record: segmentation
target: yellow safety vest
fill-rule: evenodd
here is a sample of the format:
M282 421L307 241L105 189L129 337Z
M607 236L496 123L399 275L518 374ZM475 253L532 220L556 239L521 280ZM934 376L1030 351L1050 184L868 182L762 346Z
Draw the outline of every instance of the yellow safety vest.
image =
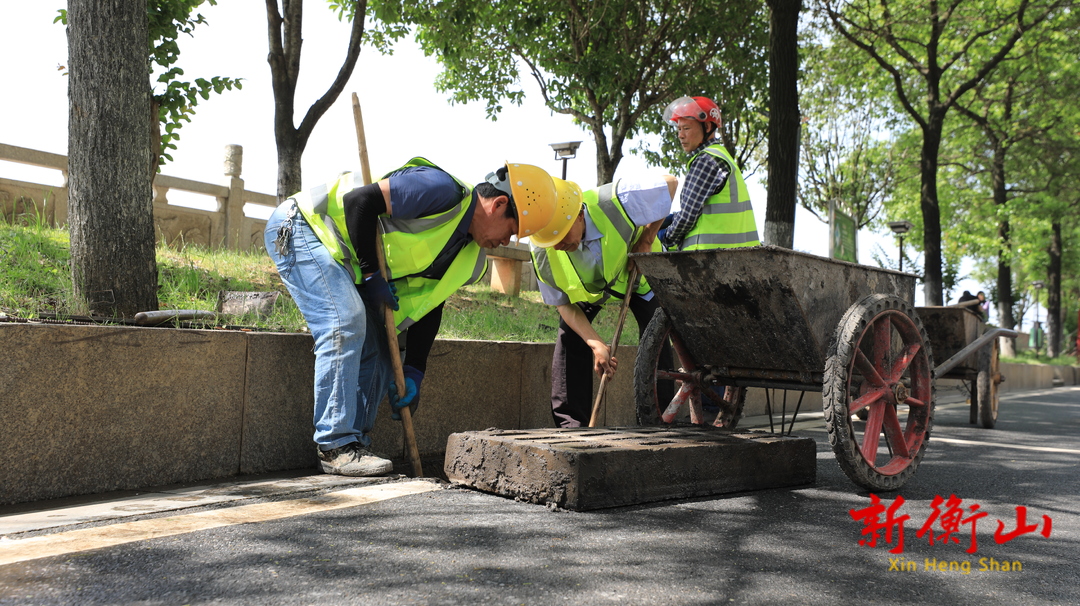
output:
M586 302L593 304L602 304L613 295L622 298L627 291L627 256L632 245L642 232L644 226L636 226L629 218L616 195L615 184L611 183L583 193L585 211L601 234L600 241L602 246L601 265L602 284L586 284L578 273L569 253L550 248L531 247L534 270L539 280L566 293L571 303ZM643 276L636 290L637 294L647 294L651 289ZM654 239L653 250L660 252L660 243Z
M716 143L706 148L691 158L686 167L702 153L707 153L727 163L730 169L727 181L721 191L707 199L697 222L686 235L678 250L684 251L753 246L760 245L756 224L747 188L740 171L737 165L722 144Z
M468 212L472 201L472 188L455 177L464 197L456 206L439 214L411 219L399 219L383 214L379 219L383 232L383 247L388 271L397 291L399 308L394 315L398 330L403 331L446 300L460 287L478 281L486 272L486 255L476 242L470 241L460 249L441 279L426 278L418 275L432 265ZM333 258L347 269L357 285L362 281L361 269L345 223L344 195L365 183L359 173L347 173L334 182L293 196L301 213ZM402 167L388 173L383 178L403 168L426 166L442 170L426 159L414 158Z

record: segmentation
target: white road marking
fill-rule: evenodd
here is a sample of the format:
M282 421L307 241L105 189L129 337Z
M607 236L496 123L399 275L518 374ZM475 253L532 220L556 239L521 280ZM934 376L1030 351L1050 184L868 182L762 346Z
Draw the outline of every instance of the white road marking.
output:
M946 438L933 434L931 438L931 442L940 442L969 445L988 446L998 448L1007 448L1032 451L1061 453L1072 454L1080 454L1080 450L1050 447L1032 446L991 442L967 440L954 438Z
M248 505L77 530L12 541L0 541L0 566L14 563L151 539L240 524L261 522L358 506L409 495L442 489L439 484L425 481L411 481L352 488L308 498Z

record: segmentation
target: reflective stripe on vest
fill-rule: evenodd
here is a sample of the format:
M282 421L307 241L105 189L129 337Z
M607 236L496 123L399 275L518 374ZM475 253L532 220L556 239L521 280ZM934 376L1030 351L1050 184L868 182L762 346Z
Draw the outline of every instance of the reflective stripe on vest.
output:
M342 200L344 194L364 185L360 173L346 173L333 183L321 185L305 192L298 193L291 197L296 203L302 215L334 260L343 265L354 282L358 284L362 281L362 274L355 250L348 236Z
M462 189L463 199L454 207L437 215L413 219L396 219L382 215L379 220L384 231L383 246L388 271L397 290L399 309L394 315L399 332L414 323L443 302L461 286L475 282L486 273L486 256L477 243L470 241L459 250L442 278L437 280L413 275L427 269L433 264L465 216L472 202L472 188L458 179L454 179ZM345 194L364 184L360 173L347 173L334 182L293 196L302 214L333 258L348 270L355 283L361 283L361 270L345 224L343 199ZM443 170L424 158L414 158L398 170L420 165Z
M688 165L702 153L707 153L725 162L730 168L728 178L723 189L707 199L696 224L687 234L679 249L684 251L760 245L749 194L739 168L723 146L718 143L706 148L689 160Z
M572 303L585 302L602 305L611 295L624 296L628 275L626 269L627 255L632 244L642 232L642 228L635 226L626 213L617 197L614 184L606 184L598 189L584 192L585 211L601 234L602 255L599 268L605 282L604 286L598 290L593 290L582 281L568 253L551 248L531 247L535 272L541 281L566 293ZM651 289L642 277L636 292L646 294ZM660 251L659 243L654 241L654 250Z

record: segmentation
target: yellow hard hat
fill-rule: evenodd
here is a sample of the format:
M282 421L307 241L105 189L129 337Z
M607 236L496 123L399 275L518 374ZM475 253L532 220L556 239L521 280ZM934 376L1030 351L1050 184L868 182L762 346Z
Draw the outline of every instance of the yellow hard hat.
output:
M569 231L580 211L583 201L581 190L576 183L552 177L557 195L557 200L553 217L547 225L530 236L530 242L539 247L545 248L553 246L559 243Z
M545 227L552 219L556 204L556 192L554 184L549 174L537 166L520 163L507 163L505 172L499 171L489 174L486 180L498 189L511 195L517 208L519 228L517 234L518 238L531 237L539 230Z

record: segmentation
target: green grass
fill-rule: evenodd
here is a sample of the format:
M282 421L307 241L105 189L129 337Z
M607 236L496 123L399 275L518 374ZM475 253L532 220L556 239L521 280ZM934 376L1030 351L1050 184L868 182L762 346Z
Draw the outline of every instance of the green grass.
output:
M284 332L298 332L306 329L306 323L282 283L271 260L263 253L247 253L193 246L177 249L158 244L157 251L159 278L159 308L164 309L188 309L217 310L219 291L278 291L282 293L271 316L263 318L251 316L223 319L220 323ZM86 314L85 308L72 296L68 231L54 229L31 217L16 217L12 223L0 221L0 312L17 317L35 317L42 312L69 316ZM543 304L538 292L523 292L520 297L512 297L493 291L488 285L473 285L462 289L446 302L439 338L534 342L554 342L559 319L556 308ZM594 326L605 341L611 341L620 308L613 303L597 317ZM628 313L620 344L636 345L638 341L636 324L632 315Z
M1072 355L1063 355L1052 358L1045 354L1045 347L1043 347L1041 355L1030 349L1018 353L1016 357L1001 357L999 362L1008 363L1031 364L1044 364L1066 366L1074 366L1080 364L1076 356ZM1068 348L1069 344L1064 344Z
M493 291L488 285L479 284L462 288L448 300L444 309L442 328L438 335L442 338L535 342L553 342L556 336L559 318L556 308L543 303L539 293L535 291L523 291L519 297L513 297ZM609 305L598 315L593 324L599 335L609 344L614 334L619 312L618 302ZM638 345L638 336L636 322L632 314L628 313L620 341L623 345Z

